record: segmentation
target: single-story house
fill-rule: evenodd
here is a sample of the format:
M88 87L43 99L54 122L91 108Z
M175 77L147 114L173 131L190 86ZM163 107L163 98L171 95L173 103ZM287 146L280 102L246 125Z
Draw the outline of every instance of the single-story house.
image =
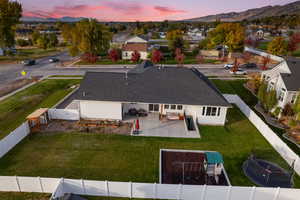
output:
M300 60L298 59L292 58L294 59L288 59L286 62L285 60L278 64L277 66L270 70L263 72L262 73L262 79L266 82L268 86L268 90L270 90L275 89L277 94L278 100L278 106L282 108L284 108L286 104L294 104L296 101L297 97L299 93L300 85Z
M78 103L78 107L81 119L94 120L124 120L130 108L143 109L150 113L157 113L163 116L172 115L185 116L190 116L200 124L213 125L225 125L227 111L231 106L223 96L207 78L196 69L169 67L156 67L149 61L145 61L127 73L121 73L87 72L83 80L75 98Z
M141 56L140 59L145 60L146 60L148 56L148 52L149 44L148 39L145 37L139 36L135 36L125 41L125 43L122 48L122 59L125 60L130 60L132 57L132 53L135 51L139 52Z

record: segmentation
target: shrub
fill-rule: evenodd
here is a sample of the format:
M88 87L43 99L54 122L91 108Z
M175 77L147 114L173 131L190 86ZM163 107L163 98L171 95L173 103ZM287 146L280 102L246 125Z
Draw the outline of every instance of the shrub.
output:
M113 49L109 51L109 57L113 62L117 62L120 58L120 50L116 49Z
M297 126L298 124L298 122L296 120L292 119L290 119L288 123L289 127L293 128Z
M16 42L17 45L21 47L29 46L30 44L31 43L27 40L21 39L17 39Z
M266 103L265 101L266 107L269 111L274 108L274 107L277 103L277 99L276 92L275 90L270 90L272 91L267 92L266 99Z
M136 63L139 62L141 55L138 51L135 50L132 54L131 61Z
M267 87L266 83L264 81L260 86L258 90L258 98L262 105L265 106L266 99Z
M290 104L286 104L282 112L282 115L285 116L293 116L295 114L293 109L291 105Z
M273 113L274 116L278 117L282 109L280 107L276 107L276 108Z

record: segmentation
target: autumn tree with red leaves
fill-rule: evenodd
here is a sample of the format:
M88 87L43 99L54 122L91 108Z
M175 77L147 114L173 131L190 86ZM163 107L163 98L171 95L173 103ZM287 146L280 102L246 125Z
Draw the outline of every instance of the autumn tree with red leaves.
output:
M269 62L270 64L271 60L270 56L266 56L268 57L262 57L262 64L261 68L262 70L266 70L269 68L267 66Z
M179 66L183 66L184 61L185 57L185 56L182 52L180 48L177 48L175 52L175 58Z
M109 57L113 62L117 62L120 58L120 54L118 50L117 49L113 49L109 51Z
M163 55L159 50L155 49L156 50L153 50L151 58L151 61L156 64L160 63L162 61L163 57Z
M290 36L288 46L288 50L291 54L297 50L299 46L300 42L300 33L294 33L294 34Z
M98 56L91 53L86 53L81 57L81 61L82 60L89 63L96 63L98 60Z
M136 63L139 62L141 55L138 51L135 50L132 54L131 59L131 61Z

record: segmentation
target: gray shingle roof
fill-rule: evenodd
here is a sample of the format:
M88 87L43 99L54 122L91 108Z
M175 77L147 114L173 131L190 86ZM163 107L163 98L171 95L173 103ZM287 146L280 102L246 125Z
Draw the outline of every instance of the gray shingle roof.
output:
M289 59L287 62L288 66L291 71L291 74L283 73L281 75L282 78L288 91L299 91L300 87L300 60L298 59Z
M154 103L171 104L196 105L205 105L230 107L230 105L221 94L211 83L206 77L196 70L192 69L171 67L165 67L161 69L147 66L146 70L133 70L127 74L127 80L125 73L87 72L84 79L81 84L76 97L79 100L115 101L120 102Z

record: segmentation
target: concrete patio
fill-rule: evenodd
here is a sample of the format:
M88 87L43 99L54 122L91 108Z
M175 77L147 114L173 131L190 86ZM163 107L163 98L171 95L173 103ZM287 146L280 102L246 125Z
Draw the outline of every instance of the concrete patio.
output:
M137 136L142 136L163 137L184 138L200 138L200 134L196 132L189 132L187 131L183 120L179 120L169 121L165 119L166 120L160 121L159 118L159 114L155 113L151 113L146 117L141 117L139 118L140 124L140 134Z

